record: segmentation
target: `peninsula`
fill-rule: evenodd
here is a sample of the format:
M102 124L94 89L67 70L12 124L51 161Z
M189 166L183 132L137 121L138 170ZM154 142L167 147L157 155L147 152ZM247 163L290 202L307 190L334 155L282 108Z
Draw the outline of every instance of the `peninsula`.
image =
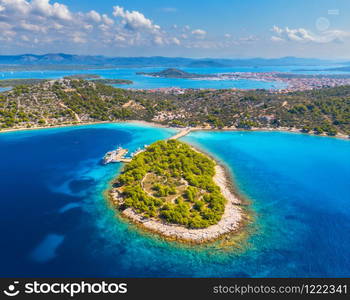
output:
M243 218L239 200L230 189L230 184L223 168L212 159L188 145L175 139L171 139L164 141L158 141L151 145L144 151L136 155L124 168L121 174L115 181L110 192L110 198L113 204L121 213L125 217L146 229L159 234L167 238L194 243L201 243L214 240L225 234L231 233L237 230Z

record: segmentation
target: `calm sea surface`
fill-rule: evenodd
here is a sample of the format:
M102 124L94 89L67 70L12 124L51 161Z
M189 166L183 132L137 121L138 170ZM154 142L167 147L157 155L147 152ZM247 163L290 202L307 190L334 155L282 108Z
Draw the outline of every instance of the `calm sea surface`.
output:
M157 277L208 276L221 277L332 276L350 276L350 185L350 142L332 138L313 137L299 134L279 133L195 132L182 139L206 150L229 167L240 193L249 199L255 220L247 228L247 236L234 244L218 244L205 247L187 247L172 243L141 233L133 226L118 219L103 196L109 182L120 170L121 164L100 165L100 158L108 151L120 145L132 151L143 145L171 136L175 131L141 125L123 123L26 131L0 134L0 231L2 239L0 250L0 276L84 276Z
M118 87L140 89L150 89L170 87L187 88L207 88L222 89L229 88L252 89L272 89L286 87L285 83L279 82L268 82L249 80L221 80L223 81L207 80L175 79L173 78L155 78L138 75L135 72L155 72L163 70L165 68L117 68L115 69L101 69L62 71L52 70L30 71L0 71L0 79L29 78L54 79L76 74L95 74L99 75L103 78L110 79L125 79L132 80L134 84L128 85L115 85ZM250 67L228 68L179 68L185 71L200 74L228 73L231 72L286 72L312 74L327 73L342 73L340 72L335 72L315 71L316 66L303 67L304 71L300 72L296 71L302 67L296 66L278 67L272 66L270 67ZM318 68L328 68L324 66ZM309 72L304 70L310 69Z

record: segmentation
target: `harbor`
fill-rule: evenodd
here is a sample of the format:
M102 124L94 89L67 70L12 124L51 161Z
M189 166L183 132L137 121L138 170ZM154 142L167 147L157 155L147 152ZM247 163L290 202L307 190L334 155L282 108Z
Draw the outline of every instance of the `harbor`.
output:
M129 151L128 149L125 149L121 147L119 147L115 150L107 152L103 158L103 164L106 165L110 163L118 163L120 162L127 163L131 162L132 158L138 154L144 151L148 146L149 145L144 145L144 148L139 148L128 157L126 157Z
M103 158L102 163L105 165L112 163L127 163L131 162L132 158L138 154L144 151L149 146L145 144L143 148L138 148L135 152L131 153L129 157L126 157L129 151L130 150L119 147L115 150L107 152ZM192 130L192 128L184 128L171 137L170 136L169 140L174 139L178 139L189 134Z
M106 154L103 158L103 164L106 164L104 165L111 163L124 162L126 163L131 161L131 158L127 158L125 157L128 152L128 149L125 149L121 147L116 148L118 149L106 153Z

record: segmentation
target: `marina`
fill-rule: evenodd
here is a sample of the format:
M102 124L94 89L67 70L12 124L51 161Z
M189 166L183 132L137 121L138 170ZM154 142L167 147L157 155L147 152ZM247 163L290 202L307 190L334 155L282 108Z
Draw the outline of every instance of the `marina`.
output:
M103 158L103 164L106 165L110 163L118 163L120 162L127 163L131 162L132 158L143 151L149 146L145 144L143 148L139 147L136 151L130 154L130 157L126 157L129 151L128 149L125 149L121 147L119 147L115 150L107 152Z
M127 158L124 156L128 153L128 149L123 149L122 147L118 147L117 149L106 153L106 154L103 158L103 164L115 163L120 162L130 162L131 160L131 158Z

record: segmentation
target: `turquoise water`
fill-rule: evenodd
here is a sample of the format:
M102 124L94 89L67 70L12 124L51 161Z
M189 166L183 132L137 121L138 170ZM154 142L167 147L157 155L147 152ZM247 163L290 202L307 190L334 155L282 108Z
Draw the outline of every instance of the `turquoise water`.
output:
M256 214L257 234L251 236L252 251L246 253L248 260L254 258L254 263L249 275L260 276L308 276L350 276L350 259L348 252L350 245L350 141L289 133L251 132L199 132L192 134L184 140L195 144L214 154L229 167L240 192L251 200L253 210Z
M239 243L240 250L233 246L212 245L205 247L186 247L141 233L133 226L117 218L103 196L109 182L121 168L121 164L101 165L100 160L104 153L120 145L133 151L140 146L171 136L174 130L127 123L121 124L107 124L17 132L0 134L0 171L3 175L0 184L1 199L0 220L0 232L4 242L0 250L1 276L55 276L184 277L215 277L344 276L350 276L350 259L348 255L350 244L350 188L348 183L350 178L350 141L285 133L194 132L182 139L206 150L226 163L233 175L239 191L251 200L251 208L255 213L254 222L248 226L250 237Z
M28 78L51 79L55 79L76 74L95 74L99 75L103 78L112 79L125 79L132 80L134 84L128 85L116 85L117 87L141 89L150 89L170 87L187 88L207 88L222 89L229 88L252 89L267 89L282 88L286 86L283 82L266 82L250 80L225 80L221 81L205 80L178 79L170 78L155 78L138 75L135 72L157 72L165 68L117 68L115 69L100 69L64 71L51 70L29 71L0 71L0 79ZM293 72L301 67L292 66L282 67L270 66L272 67L250 67L228 68L180 68L184 71L201 74L227 73L230 72ZM312 71L303 71L302 73L312 74L325 73L342 73L340 72L330 72L314 71L317 67L313 66L308 67L303 67L303 69L311 69Z
M0 93L3 92L10 90L10 88L4 88L0 87Z

